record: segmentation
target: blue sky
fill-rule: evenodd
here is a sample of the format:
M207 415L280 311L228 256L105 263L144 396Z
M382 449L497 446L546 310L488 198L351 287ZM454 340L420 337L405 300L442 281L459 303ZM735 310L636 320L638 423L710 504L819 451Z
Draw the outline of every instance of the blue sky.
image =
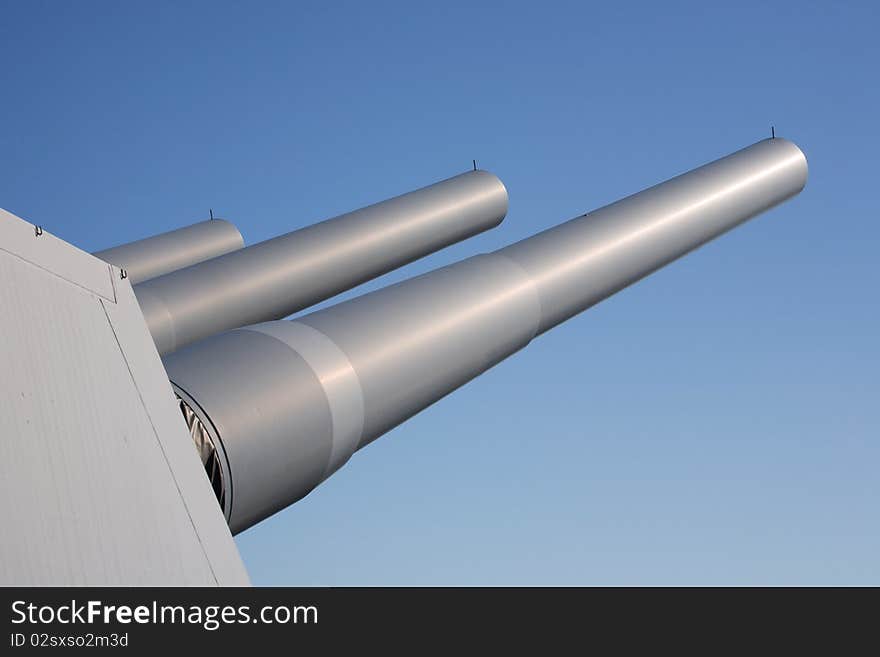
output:
M875 3L595 3L222 3L0 2L0 205L91 251L217 215L234 220L249 244L469 169L472 158L506 182L512 206L503 226L354 290L348 297L519 239L768 136L771 125L803 148L811 164L805 193L539 338L531 346L355 455L348 465L299 503L236 538L256 584L880 584L880 425L878 269L878 152L880 7Z

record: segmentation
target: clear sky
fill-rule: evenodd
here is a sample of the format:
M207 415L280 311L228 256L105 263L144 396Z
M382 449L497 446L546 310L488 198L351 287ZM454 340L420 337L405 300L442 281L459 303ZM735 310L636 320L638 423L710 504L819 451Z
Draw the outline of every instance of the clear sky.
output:
M503 226L361 287L346 297L512 242L764 138L771 128L802 146L811 165L805 193L535 340L531 346L369 446L304 500L236 538L256 584L693 584L880 583L880 358L878 153L880 129L880 5L875 2L598 3L360 2L348 3L0 2L0 205L91 251L218 215L234 220L249 244L468 170L473 158L506 182L511 208Z

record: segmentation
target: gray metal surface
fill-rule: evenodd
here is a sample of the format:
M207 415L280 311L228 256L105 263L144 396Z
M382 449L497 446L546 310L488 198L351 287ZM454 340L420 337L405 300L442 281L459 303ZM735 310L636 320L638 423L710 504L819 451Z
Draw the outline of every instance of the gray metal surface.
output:
M0 461L0 585L217 586L248 585L248 577L187 430L131 288L118 269L43 231L38 237L34 226L0 209Z
M105 261L125 269L129 281L133 285L155 277L169 273L242 248L244 244L243 238L236 227L230 222L222 219L214 219L205 221L97 252L92 254Z
M352 453L528 344L537 335L754 216L798 194L807 182L807 162L797 145L782 139L766 140L656 186L493 253L481 255L289 322L271 322L214 336L164 359L172 383L186 390L227 454L232 476L231 507L227 510L233 532L240 531L304 495L350 457Z
M500 180L487 171L473 171L370 206L137 285L135 291L159 352L164 354L221 331L259 322L282 318L442 248L498 225L507 213L508 195Z

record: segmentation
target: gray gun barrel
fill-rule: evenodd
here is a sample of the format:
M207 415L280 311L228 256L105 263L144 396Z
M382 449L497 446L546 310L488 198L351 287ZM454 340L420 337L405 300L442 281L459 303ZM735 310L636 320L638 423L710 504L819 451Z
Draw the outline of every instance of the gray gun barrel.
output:
M269 322L217 335L184 349L165 360L167 372L178 394L196 416L216 448L225 494L223 505L233 532L241 531L299 499L347 461L354 452L523 347L540 334L741 223L799 193L807 181L807 161L795 144L779 138L762 142L493 253L478 256L291 321Z
M429 186L248 247L243 249L135 286L135 292L157 348L163 354L218 332L263 321L280 319L447 246L499 225L508 211L508 194L502 182L490 172L474 170Z
M242 248L244 244L241 234L231 222L221 219L208 220L139 240L96 252L93 255L109 263L125 269L129 280L133 285L207 260Z

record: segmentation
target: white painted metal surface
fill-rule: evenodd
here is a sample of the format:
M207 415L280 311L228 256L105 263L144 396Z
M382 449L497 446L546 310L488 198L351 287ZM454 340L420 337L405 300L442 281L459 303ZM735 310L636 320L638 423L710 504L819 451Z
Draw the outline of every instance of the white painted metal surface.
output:
M119 270L49 234L37 235L34 226L0 209L0 461L0 585L248 585L248 577L175 402L175 398L128 281L120 279Z

